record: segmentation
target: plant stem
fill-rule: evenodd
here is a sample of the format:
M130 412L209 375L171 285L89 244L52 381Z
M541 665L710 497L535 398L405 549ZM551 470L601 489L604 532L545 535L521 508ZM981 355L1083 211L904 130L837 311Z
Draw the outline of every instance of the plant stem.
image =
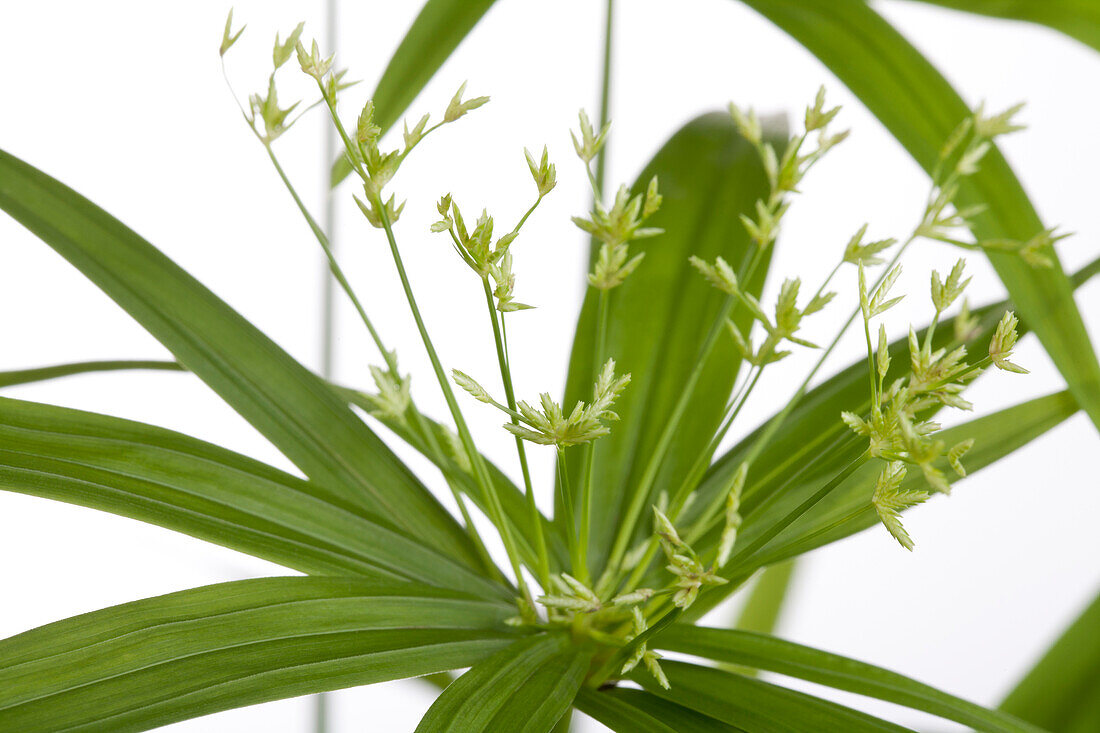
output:
M811 381L838 344L841 338L861 311L858 305L853 310L832 341L826 348L782 410L773 417L750 449L746 459L750 467L805 394ZM915 233L901 245L890 262L883 268L882 272L870 290L874 291L881 284L886 275L897 263L906 249L917 238ZM833 274L838 270L834 267Z
M564 522L566 526L567 543L574 570L579 566L577 551L577 541L574 510L574 500L570 490L564 454L564 448L557 447L557 471L559 491L564 513Z
M673 438L702 372L702 368L717 342L725 322L735 303L733 296L727 296L718 316L712 325L697 355L694 366L682 389L680 396L659 438L656 446L647 463L641 479L632 497L623 522L620 526L608 563L608 568L617 568L621 562L626 551L643 507L649 495L664 456Z
M726 566L728 575L732 577L742 570L753 553L760 549L839 486L859 468L870 459L869 451L865 451L813 494L762 533L747 546L739 550L729 561ZM761 507L756 513L760 513L765 507ZM746 521L751 520L751 514Z
M675 522L689 495L695 489L708 468L711 457L748 398L760 377L763 368L757 368L753 377L748 380L746 388L731 402L726 411L727 415L720 429L699 455L675 494L670 501L667 515L671 521ZM658 543L656 537L651 537L645 553L620 591L624 593L634 590L642 580L656 554ZM714 513L714 506L725 500L724 496L718 495L702 516L707 517ZM694 538L690 537L685 539L689 545L694 542Z
M589 571L587 564L587 549L590 533L590 520L592 508L592 483L596 446L596 442L592 441L587 444L581 484L580 503L581 516L579 537L580 553L583 566L574 570L583 573L582 581L588 583ZM605 289L599 289L597 303L596 327L593 357L593 382L597 379L605 359L608 325L610 292Z
M520 568L519 559L509 524L505 521L503 509L482 457L475 444L424 324L407 276L388 215L379 195L375 194L371 203L378 212L406 298L432 365L438 382L446 400L461 441L466 451L489 510L489 516L500 534L519 589L529 609L533 607L533 602ZM329 98L323 85L318 81L333 123L344 144L347 156L356 172L365 183L371 182L356 154L357 150L348 135L339 117L334 99Z
M612 72L614 9L614 0L607 0L606 11L602 66L601 93L599 118L597 130L602 129L609 119ZM605 178L607 141L600 151L597 157L595 178L593 184L595 190L594 195L598 197L603 188Z
M645 502L648 498L657 475L690 401L694 394L694 390L727 319L732 316L739 301L733 295L728 295L711 327L697 356L692 370L681 391L680 396L659 438L658 443L650 457L623 522L620 526L607 568L615 573L624 556ZM738 277L741 282L749 282L763 258L764 248L757 246L751 258Z
M387 212L379 196L375 196L372 203L379 215L408 304L450 411L461 440L467 453L476 478L485 497L491 519L499 531L521 595L533 609L533 602L520 566L519 557L512 534L511 526L505 518L501 502L481 455L477 448L426 328L409 281ZM346 137L341 124L340 129L342 136Z
M529 509L538 561L537 571L539 582L547 593L551 592L548 552L543 532L542 517L537 507L525 449L524 442L519 436L514 436L518 456L523 477L526 497ZM510 371L507 345L502 336L503 313L498 317L488 279L483 277L482 281L489 315L492 325L500 372L509 410L516 411L513 380ZM510 421L515 425L519 425L518 421L513 415Z
M269 144L264 145L276 170L324 252L331 272L353 305L386 363L390 374L396 379L400 379L394 353L386 348L382 340L338 262L328 237L309 212L278 160ZM500 574L474 524L456 483L444 470L444 478L459 508L466 529L485 568L492 577L501 578ZM444 455L433 431L420 411L410 402L409 413L427 444L429 450L440 456Z

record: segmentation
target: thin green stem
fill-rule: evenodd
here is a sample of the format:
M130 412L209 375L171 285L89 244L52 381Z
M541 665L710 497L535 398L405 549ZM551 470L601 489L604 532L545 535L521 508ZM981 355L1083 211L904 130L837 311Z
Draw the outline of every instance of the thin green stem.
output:
M727 319L732 317L739 300L730 294L726 299L711 327L697 356L692 370L682 389L678 400L658 440L657 446L650 457L622 524L620 525L608 564L608 569L616 572L625 554L644 505L648 498L660 468L692 397L696 386ZM748 263L742 270L739 276L740 282L749 282L763 259L764 248L757 247Z
M525 579L521 572L519 555L516 549L510 524L506 521L500 500L482 457L476 446L427 331L421 315L406 272L388 215L379 195L375 193L371 203L378 212L409 307L432 365L438 382L446 400L460 438L474 471L475 478L485 498L490 519L497 528L500 534L519 589L529 609L534 607ZM330 113L330 117L345 146L346 154L356 172L365 183L370 183L370 178L364 170L356 150L341 121L336 109L335 99L329 98L323 85L317 81Z
M516 447L521 469L534 537L534 543L538 558L537 572L539 581L546 592L550 592L550 578L548 551L543 531L542 516L537 507L525 449L524 442L519 436L514 436ZM482 278L484 293L493 331L499 367L509 409L516 413L516 403L507 347L502 334L503 314L498 314L493 302L492 291L487 278ZM511 421L514 426L519 424L516 417L512 416Z
M826 348L782 410L769 421L764 430L753 444L746 458L746 462L751 466L806 393L812 380L839 343L841 338L861 311L859 305L853 310L832 341ZM900 246L892 259L883 270L872 289L877 289L887 274L897 263L906 249L917 238L915 234Z
M614 0L607 0L603 49L600 108L598 125L597 130L601 129L609 121L612 71L614 16ZM595 196L599 198L605 179L607 141L597 156L595 177L592 181Z
M580 508L581 514L579 535L580 553L583 565L575 570L583 573L582 581L587 583L589 575L587 564L587 549L590 533L590 521L592 509L592 484L596 447L596 442L592 441L587 444L581 483L580 498ZM593 357L593 381L597 380L606 356L610 292L601 288L598 293L595 338Z
M394 352L387 349L338 262L328 237L310 213L283 169L270 145L265 143L265 148L279 176L295 202L325 254L332 274L350 300L386 363L389 373L396 379L400 379ZM466 529L483 564L493 577L500 577L499 572L475 526L455 481L444 471L445 480L459 508ZM409 413L431 450L442 457L443 452L433 431L420 411L410 402Z
M733 576L744 569L753 554L759 550L839 486L871 458L870 453L866 450L813 494L758 536L746 546L738 550L726 565L728 575ZM765 507L761 507L755 514L759 514ZM751 514L746 521L753 519Z
M773 488L761 504L761 508L767 506L790 487L817 468L820 463L827 458L839 454L843 455L849 446L853 446L861 440L857 437L850 435L846 430L839 435L823 450L819 452L811 459L800 464L796 470L786 474L781 482ZM692 541L696 541L707 532L715 528L722 520L721 515L712 515L708 521L693 528L689 535ZM746 486L743 492L743 496L752 496L766 485L766 481L760 480Z
M608 568L617 568L623 559L641 512L647 500L663 459L676 433L680 420L685 412L696 385L702 374L702 368L716 345L726 320L736 301L732 296L728 296L710 329L699 351L692 370L681 391L680 396L651 454L616 537L608 563Z
M564 454L564 448L558 447L556 451L557 455L557 473L559 493L562 504L566 529L567 544L574 571L579 567L576 528L574 512L574 500L570 488Z
M671 521L675 522L687 499L703 477L715 450L736 418L759 379L763 369L758 367L753 375L726 408L726 415L719 430L699 455L670 501L667 515ZM659 545L655 536L650 541L645 553L620 591L624 593L630 592L640 584L655 556ZM724 502L725 496L718 495L715 500L702 516L710 516L714 511L714 503ZM696 540L689 536L686 541L689 545Z
M754 539L750 544L739 549L723 568L723 575L736 587L752 576L752 570L749 566L754 554L764 547L783 531L847 480L850 476L870 459L869 451L865 451L855 459L813 494ZM770 504L765 502L746 518L745 523L749 524L767 509ZM654 600L652 611L659 611L664 599ZM727 585L721 587L728 592L731 586Z
M505 516L501 502L481 455L477 449L472 436L427 330L411 287L389 218L379 197L375 196L372 203L379 215L408 304L439 384L442 390L458 432L488 506L490 518L499 531L520 592L529 605L533 603L520 566L520 556L515 545L511 527ZM340 125L341 135L347 138Z

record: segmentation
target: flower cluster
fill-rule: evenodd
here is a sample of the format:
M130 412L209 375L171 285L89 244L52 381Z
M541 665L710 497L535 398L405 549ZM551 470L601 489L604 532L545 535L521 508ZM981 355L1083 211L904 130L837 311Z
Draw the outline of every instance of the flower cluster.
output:
M523 401L519 402L516 412L493 399L484 388L468 375L458 370L453 371L454 381L477 400L494 406L518 420L520 424L506 423L503 427L518 437L537 444L552 445L562 448L589 442L610 433L607 422L617 420L618 416L611 409L615 400L630 381L630 375L615 376L615 360L609 359L605 364L596 382L591 403L578 401L567 416L561 406L547 392L540 395L541 409Z
M664 231L659 228L642 226L658 210L662 202L656 176L651 179L644 194L631 195L625 184L617 190L612 206L608 210L600 201L600 193L589 163L603 148L609 127L605 125L596 135L584 110L579 113L581 136L580 140L572 133L574 146L589 175L595 199L593 210L588 217L572 217L573 223L601 244L593 270L588 277L590 285L599 290L609 290L618 286L636 269L644 257L644 252L631 257L629 251L629 242L659 235Z
M899 521L899 511L929 498L926 492L902 488L907 465L918 468L928 486L935 492L950 493L950 483L940 465L945 462L961 477L966 475L961 459L973 444L972 440L961 441L950 448L935 436L941 427L931 419L936 410L947 407L969 410L973 406L960 396L963 391L989 362L1007 371L1024 371L1008 360L1017 337L1015 316L1007 311L992 341L988 358L974 363L967 362L967 347L961 343L952 348L933 349L933 339L942 314L961 296L970 280L963 278L965 263L960 259L945 278L935 271L931 278L931 298L936 314L922 341L911 327L909 334L909 373L884 386L891 362L885 328L879 324L877 350L871 347L870 322L901 300L888 296L901 268L893 268L872 293L868 293L864 268L860 265L860 302L865 326L871 375L872 397L869 415L863 417L850 412L843 413L842 418L853 432L868 439L867 455L887 462L873 492L872 503L887 529L908 550L914 545Z

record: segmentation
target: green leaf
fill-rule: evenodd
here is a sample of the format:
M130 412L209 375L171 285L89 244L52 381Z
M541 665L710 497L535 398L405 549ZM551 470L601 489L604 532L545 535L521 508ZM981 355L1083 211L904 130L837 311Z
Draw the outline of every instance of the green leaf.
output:
M76 192L7 153L0 151L0 207L68 260L168 348L183 366L196 374L321 487L311 484L318 495L383 517L421 539L475 567L479 562L469 538L433 496L328 386L145 240Z
M596 691L582 687L575 703L580 710L617 733L735 733L736 729L707 716L646 692L632 689L618 688Z
M61 364L44 367L0 372L0 387L4 387L49 380L62 377L87 373L130 370L183 371L182 367L177 362L158 360L98 360Z
M1086 733L1100 729L1100 640L1100 596L1099 594L1001 704L1001 710L1049 730L1070 733Z
M698 618L738 587L738 583L756 568L774 563L835 541L877 524L877 517L870 503L874 484L881 469L881 463L873 461L864 465L820 502L750 556L743 571L738 571L734 582L703 594L686 615L688 619ZM969 476L1007 455L1064 421L1079 409L1070 393L1066 391L1031 400L943 431L938 435L948 446L971 437L977 441L964 460ZM750 545L781 518L817 491L825 481L822 476L794 482L747 514L738 541L739 548ZM919 490L925 485L919 472L910 472L901 485L902 490ZM717 542L718 532L712 532L696 545L700 548L712 546ZM848 454L849 461L856 456L864 448L860 446Z
M309 693L426 674L475 664L515 638L501 623L512 611L508 606L413 584L380 583L338 578L270 578L213 585L109 608L44 626L0 642L0 729L29 733L68 730L116 732L142 730L225 709Z
M832 702L737 674L686 663L661 661L672 689L664 690L647 674L635 673L634 679L648 691L665 699L692 709L749 733L803 732L828 733L858 733L866 731L907 731L907 729Z
M427 0L386 67L372 97L375 106L374 121L384 132L396 122L432 77L494 3L494 0ZM352 170L346 158L341 156L332 167L331 186L339 184Z
M37 382L72 375L121 370L141 370L186 371L178 362L150 360L107 360L71 363L39 368L0 372L0 387ZM490 462L486 461L490 475L497 487L505 513L518 529L516 540L526 560L534 563L535 551L529 543L533 534L526 499L506 475ZM485 499L480 492L480 488L469 473L464 471L451 460L443 458L428 450L426 445L404 425L391 418L379 417L381 422L403 440L411 445L442 469L450 470L459 478L468 494L485 510ZM550 522L544 519L544 534L550 543L552 567L555 571L568 556L562 538L550 530ZM374 408L361 391L337 386L338 392L352 404L367 410ZM436 434L437 443L447 445L444 427L438 423L428 420Z
M393 527L389 522L347 510L318 496L309 483L249 458L169 430L107 416L0 397L0 489L82 505L155 524L260 557L309 574L364 575L382 579L403 579L508 600L507 589Z
M549 732L570 707L588 669L591 653L571 644L568 636L561 634L540 634L518 641L472 668L444 691L429 710L417 728L417 733L475 733L479 731L514 731L526 733Z
M1095 49L1100 51L1100 6L1093 0L920 0L926 3L983 15L1030 22L1044 25L1059 31Z
M984 731L1029 732L1038 729L1001 712L987 709L885 669L762 634L737 630L674 625L655 640L654 645L662 649L776 673L883 700L926 712Z
M743 0L801 43L839 77L927 171L933 170L945 139L971 111L943 76L901 35L862 0ZM1100 430L1100 366L1072 295L1072 286L1057 261L1052 268L1031 268L1016 255L989 251L988 256L1020 314L1029 323L1066 380L1078 403ZM1010 166L995 147L983 158L979 172L961 181L956 203L961 207L984 205L986 210L973 218L973 232L978 240L1006 239L1027 241L1045 228Z
M756 580L747 600L736 622L736 628L747 631L769 634L774 631L789 588L795 565L794 559L764 568Z
M643 192L653 175L659 176L663 204L646 224L665 229L664 235L631 243L631 253L646 253L641 265L621 286L610 291L607 353L615 356L617 373L631 373L631 382L615 404L621 420L613 424L610 435L596 441L592 483L594 512L588 555L592 569L603 567L618 526L687 379L696 364L698 352L723 305L726 295L709 285L689 263L691 254L710 260L721 255L737 269L751 246L739 216L767 194L767 184L756 150L736 133L728 114L711 113L687 123L664 145L635 182L634 192ZM655 483L653 497L662 489L675 490L715 431L741 362L730 339L723 334L706 365ZM577 400L590 400L595 371L593 363L597 295L589 288L578 322L566 386L565 409ZM567 451L572 486L579 486L584 450ZM768 265L766 257L745 289L759 295ZM737 320L743 329L750 320L746 309L739 309ZM769 137L784 138L783 131L773 131ZM640 531L649 533L647 516Z

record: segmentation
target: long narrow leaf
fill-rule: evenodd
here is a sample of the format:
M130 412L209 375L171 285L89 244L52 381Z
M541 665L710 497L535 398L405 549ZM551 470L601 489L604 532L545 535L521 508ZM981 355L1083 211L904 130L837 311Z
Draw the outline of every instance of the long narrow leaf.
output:
M585 688L578 695L576 702L578 708L617 733L735 733L737 729L695 711L640 690L618 688L596 691Z
M743 0L805 46L850 88L925 170L933 170L945 139L970 112L966 104L941 74L902 36L862 0ZM989 258L1023 318L1027 320L1060 371L1081 407L1100 430L1100 365L1073 298L1071 284L1057 262L1050 268L1032 268L1014 254L990 252ZM961 206L984 205L986 211L975 217L973 231L978 240L1005 239L1028 241L1045 228L1014 173L996 147L983 158L979 172L961 182L957 203Z
M1020 733L1038 731L1034 727L1001 712L987 709L885 669L762 634L735 630L675 625L657 638L654 644L660 648L706 658L717 661L774 672L920 710L990 733L998 731Z
M1048 26L1100 51L1100 5L1092 0L919 0L923 2L973 13L996 17L1030 22Z
M74 375L126 370L187 371L174 361L140 360L106 360L69 363L46 367L0 372L0 387L32 383ZM489 471L500 496L505 514L518 529L516 539L525 560L533 564L536 556L529 539L535 535L531 528L530 513L523 495L505 474L486 460ZM453 461L429 451L422 441L417 441L406 425L394 419L382 416L377 418L403 440L413 446L442 469L450 471L459 478L468 494L485 510L485 500L472 476ZM551 531L549 521L544 519L544 534L550 543L552 568L555 572L567 555L562 538ZM368 410L374 408L362 392L338 386L337 391L352 404ZM443 426L429 419L439 445L448 445L448 440Z
M338 575L360 575L411 580L495 598L508 598L506 589L393 527L389 522L349 511L318 496L309 483L246 457L169 430L107 416L0 397L0 489L74 503L148 522L248 553L306 573Z
M756 580L747 600L736 621L736 628L741 630L769 634L774 631L790 586L795 567L795 560L789 560L764 569Z
M671 690L662 689L648 674L635 673L635 678L646 690L665 699L690 708L749 733L802 733L809 730L818 733L856 733L876 731L904 732L908 729L826 700L737 674L681 662L662 662Z
M727 114L711 114L695 119L673 135L639 176L633 191L643 192L651 177L658 176L664 199L660 210L647 224L665 229L665 234L631 244L631 252L645 252L645 260L623 285L611 291L607 354L614 355L619 372L630 372L632 381L615 406L620 418L609 436L596 441L592 483L594 504L601 509L593 518L589 556L593 568L602 567L612 540L685 383L697 362L698 351L721 309L725 296L705 282L688 262L692 255L712 260L719 255L739 268L751 246L738 214L749 211L768 192L763 170L754 148L737 134ZM706 365L655 483L653 497L662 489L673 491L715 431L741 362L730 340L723 334ZM597 297L589 291L580 314L568 374L565 404L591 399ZM584 451L567 452L573 486L579 481ZM766 257L745 289L759 294L768 267ZM742 329L748 321L744 308L738 317ZM782 130L770 134L782 138Z
M41 627L0 642L0 729L26 733L66 731L137 731L238 706L321 691L437 672L477 663L515 638L501 623L511 612L507 606L412 584L383 584L336 578L272 578L220 584L117 606Z
M131 370L178 371L183 371L182 367L177 362L158 360L97 360L62 364L45 367L0 372L0 387L5 387L55 379L62 377L90 373Z
M383 515L407 531L475 566L478 559L466 534L419 481L328 386L140 236L67 186L0 150L0 207L68 260L167 347L180 362L197 375L329 494L348 505Z
M1099 594L1001 704L1002 710L1049 730L1070 733L1086 733L1100 729L1100 707L1097 702L1100 698L1100 596Z
M517 642L474 667L445 690L432 706L417 728L417 733L476 733L480 731L521 731L525 733L547 733L570 707L587 669L591 654L570 644L568 637L558 634L540 634Z

